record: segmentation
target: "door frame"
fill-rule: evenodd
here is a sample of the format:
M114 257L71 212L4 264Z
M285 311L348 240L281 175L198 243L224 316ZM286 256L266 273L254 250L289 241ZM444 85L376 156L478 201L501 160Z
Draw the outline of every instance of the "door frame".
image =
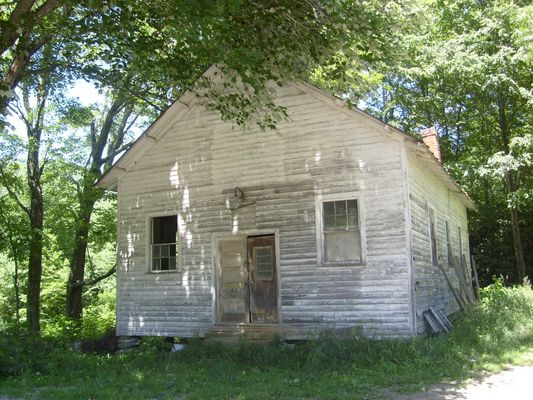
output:
M214 325L226 324L228 323L221 322L219 313L220 301L219 297L221 284L221 267L219 261L219 256L218 252L219 246L219 241L240 238L246 243L249 236L266 236L273 235L275 243L276 275L277 315L277 324L282 324L281 303L281 289L280 262L279 229L275 229L259 230L254 229L250 230L243 230L236 233L217 232L212 234L211 252L213 257L212 261L213 269L212 274L213 302L213 312L212 316ZM255 324L265 325L266 323L256 322ZM250 325L249 321L245 324Z

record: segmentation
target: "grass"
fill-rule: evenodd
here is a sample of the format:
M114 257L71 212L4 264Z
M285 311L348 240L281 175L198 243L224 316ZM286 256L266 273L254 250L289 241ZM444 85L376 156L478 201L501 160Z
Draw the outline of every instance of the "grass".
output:
M379 399L395 393L422 390L438 382L463 381L482 371L496 371L509 364L533 364L533 291L529 287L506 288L496 284L483 291L483 300L456 318L454 331L449 336L373 341L357 336L342 341L327 333L317 339L288 348L279 339L266 346L241 342L235 347L225 347L219 344L205 345L193 340L184 352L172 353L162 351L163 343L155 339L146 340L138 350L116 355L79 354L66 349L61 343L48 341L40 342L13 340L14 335L6 335L0 342L0 395L16 398L49 399L239 399Z

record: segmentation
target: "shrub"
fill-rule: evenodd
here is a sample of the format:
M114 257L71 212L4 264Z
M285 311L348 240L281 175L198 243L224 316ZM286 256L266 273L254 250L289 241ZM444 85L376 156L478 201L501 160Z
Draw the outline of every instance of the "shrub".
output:
M3 331L0 341L0 375L3 376L39 372L49 372L53 367L54 359L57 355L64 354L66 350L66 345L57 340L53 340L30 336L24 331L18 328L12 328Z
M481 289L479 302L471 306L466 312L459 315L456 321L456 325L451 337L454 343L479 354L492 355L502 354L507 351L511 351L518 346L533 343L533 291L529 285L510 287L504 287L500 279L496 279L493 284Z

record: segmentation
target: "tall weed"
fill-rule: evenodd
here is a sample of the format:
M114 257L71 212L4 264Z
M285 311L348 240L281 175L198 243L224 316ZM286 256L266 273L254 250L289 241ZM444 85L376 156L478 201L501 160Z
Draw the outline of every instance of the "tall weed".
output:
M533 343L533 290L527 285L512 287L504 287L500 279L496 279L493 284L481 289L479 302L471 306L466 312L459 315L455 321L456 326L451 336L453 342L466 350L469 349L480 354L501 354L518 346Z

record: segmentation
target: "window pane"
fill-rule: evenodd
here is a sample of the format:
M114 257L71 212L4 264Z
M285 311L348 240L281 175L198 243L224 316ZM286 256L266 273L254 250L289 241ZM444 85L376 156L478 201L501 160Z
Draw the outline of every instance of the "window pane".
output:
M347 216L345 215L337 215L335 219L336 223L334 224L338 227L347 227Z
M163 258L160 260L161 264L161 270L169 270L169 259L167 258Z
M170 258L169 259L169 269L172 270L176 270L177 268L176 257L172 257Z
M346 214L346 201L344 200L342 201L335 201L335 212L337 215L340 214Z
M342 232L330 232L324 233L324 243L325 261L348 261L361 262L361 240L359 231L344 231Z
M334 202L324 202L323 205L324 216L334 216L335 212L334 207Z
M335 216L325 216L324 218L324 222L325 228L328 228L335 227Z
M153 218L153 243L176 243L177 225L177 218L176 214L171 216L159 217Z
M161 245L161 257L169 257L169 246L167 245Z
M358 214L357 201L358 200L348 200L347 202L348 214L352 215L356 215Z
M177 248L176 244L172 244L169 246L170 252L169 256L174 257L176 256L176 246Z
M348 217L348 227L358 227L358 215L356 214L349 214Z
M156 271L160 270L160 259L156 258L153 258L152 261L152 270Z
M273 260L272 247L268 246L263 247L258 247L254 248L255 262L255 271L256 279L271 279L273 274Z

